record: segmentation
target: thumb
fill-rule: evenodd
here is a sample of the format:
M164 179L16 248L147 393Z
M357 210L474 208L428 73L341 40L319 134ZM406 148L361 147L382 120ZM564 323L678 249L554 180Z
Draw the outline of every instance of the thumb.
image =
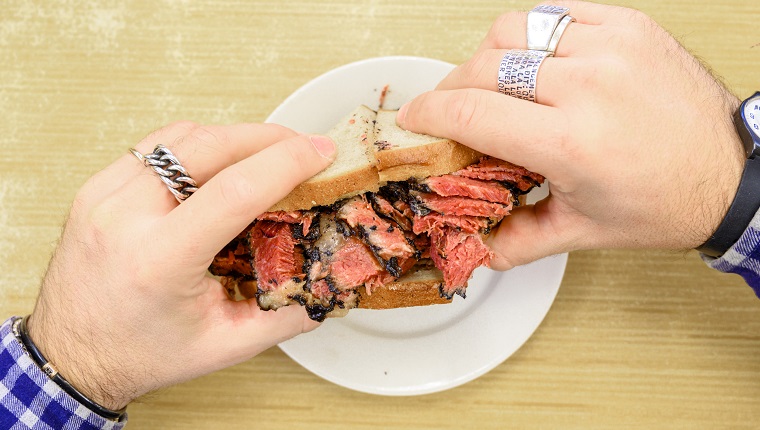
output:
M304 307L296 305L287 306L271 311L265 311L259 308L254 298L242 301L228 301L224 304L234 309L234 313L237 317L235 323L225 329L226 334L224 335L226 346L232 350L231 356L239 355L240 362L248 359L279 343L315 329L322 324L310 319Z
M204 312L208 313L208 326L192 345L196 352L197 360L190 365L196 369L187 369L192 374L183 379L189 379L243 362L284 341L317 328L320 324L310 319L303 306L288 306L270 311L260 310L255 298L238 301L230 300L216 280L207 277L209 289L207 294L200 299L209 301L203 304Z
M552 195L534 204L515 208L510 215L503 219L498 229L487 238L485 243L494 253L494 257L491 262L491 267L496 270L507 270L520 265L526 264L545 257L581 248L581 241L589 222L587 218L572 209L563 207Z

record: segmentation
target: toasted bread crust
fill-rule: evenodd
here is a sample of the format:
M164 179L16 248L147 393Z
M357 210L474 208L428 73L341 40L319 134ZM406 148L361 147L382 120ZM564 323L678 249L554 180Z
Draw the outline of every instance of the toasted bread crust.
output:
M388 309L450 303L451 299L445 299L440 296L439 290L442 280L422 280L411 282L404 282L402 276L402 280L388 284L374 290L370 296L363 287L359 288L360 295L358 308L367 309Z
M484 155L477 151L451 140L443 139L428 145L401 149L378 151L377 155L380 181L384 183L391 181L402 181L413 177L418 179L450 173L468 166L478 161Z
M413 177L420 179L431 176L441 175L461 169L478 161L484 155L474 150L449 139L426 136L432 142L404 148L379 149L370 144L366 149L368 158L373 158L369 164L346 173L325 178L319 174L299 185L284 198L268 209L270 211L283 211L308 210L315 206L330 205L337 201L363 192L374 191L389 181L402 181ZM346 132L351 140L365 129L363 143L375 141L378 126L377 113L365 106L361 106L330 131L329 135L334 136L340 143L347 144ZM351 162L340 158L335 163ZM383 111L384 115L393 112ZM402 133L411 133L398 129ZM363 122L357 120L364 118ZM392 127L397 128L394 123Z
M373 166L368 166L346 175L321 181L308 181L300 184L289 194L285 198L274 205L267 211L283 211L308 210L315 206L330 205L341 199L365 192L378 190L380 181L377 169Z

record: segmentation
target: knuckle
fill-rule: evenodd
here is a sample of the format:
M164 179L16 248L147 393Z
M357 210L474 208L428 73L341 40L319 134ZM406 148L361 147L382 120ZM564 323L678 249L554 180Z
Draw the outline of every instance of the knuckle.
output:
M421 131L418 127L429 123L428 118L431 112L431 108L435 108L430 100L430 93L423 93L412 100L407 111L404 123L404 128L413 131Z
M599 26L595 31L599 41L606 47L606 52L613 52L619 55L631 56L631 55L641 51L646 52L650 51L653 43L661 43L658 37L665 33L659 25L650 17L644 13L635 9L619 8L621 12L619 14L620 25L611 26Z
M599 68L595 65L587 64L576 69L568 70L565 78L576 88L582 91L594 91L598 86L598 82L600 78L599 73Z
M71 211L72 215L76 214L85 213L91 204L92 197L92 189L93 177L87 180L84 186L79 189L75 195L71 207Z
M620 82L630 78L628 75L628 70L623 61L613 57L587 63L569 72L566 77L577 88L583 91L594 93L616 91L619 87Z
M272 143L287 139L298 135L298 133L287 127L278 124L268 123L245 123L243 124L238 124L234 127L238 128L237 136L243 134L254 138L258 141L267 141L264 143ZM228 139L230 142L232 139Z
M229 145L229 137L222 127L206 126L199 126L191 131L188 135L187 138L197 143L212 147L223 147Z
M314 171L316 166L322 163L317 162L310 151L305 151L304 148L303 142L295 140L283 142L286 156L288 161L293 164L292 168L297 169L296 172L309 173Z
M287 127L278 124L267 123L263 124L252 124L252 127L262 127L277 141L286 139L298 135L295 131Z
M625 52L629 51L629 47L633 43L633 39L631 33L618 27L600 27L599 32L600 40L604 40L604 46L608 47L609 50L613 52Z
M154 286L163 279L166 279L167 269L165 265L152 263L162 258L157 255L150 255L150 251L148 255L142 256L141 260L148 263L140 264L134 264L132 271L128 271L128 276L132 277L130 284L134 290L144 294L155 294L157 291Z
M576 162L583 158L580 152L582 148L570 137L572 136L569 123L566 119L562 121L555 121L550 128L548 126L545 132L547 147L553 148L561 154L563 158L568 160L570 162Z
M110 205L103 203L88 210L81 212L77 215L78 223L73 218L68 221L76 222L76 225L79 247L85 260L90 261L95 261L101 258L108 250L113 239L114 232L118 230L118 214Z
M190 133L201 125L191 121L176 121L154 131L144 138L143 141L151 141L158 140L165 136L178 135L185 135Z
M175 130L180 131L184 131L188 133L197 128L201 125L195 122L186 120L173 122L159 130L169 131L173 131Z
M480 97L475 92L464 90L466 91L458 91L453 94L449 100L445 108L445 120L450 132L455 139L465 134L479 123L483 113Z
M599 129L591 130L576 124L568 125L569 132L562 135L556 135L553 144L555 150L565 162L564 164L567 168L567 174L561 186L565 187L570 186L573 181L567 182L572 178L596 177L595 173L600 167L609 165L609 155L608 137Z
M614 57L598 63L595 74L597 83L602 90L609 94L614 95L620 93L620 82L635 82L638 78L635 71L630 66L626 59Z
M103 204L103 200L107 199L98 191L104 187L104 182L109 182L110 178L105 171L101 171L88 178L82 186L77 191L71 205L69 218L78 219L85 219L95 206L99 204Z
M647 15L639 10L630 8L624 8L625 13L629 21L633 24L637 26L648 26L652 24L652 19Z
M175 154L182 160L205 159L222 159L226 165L234 163L233 151L229 151L230 140L229 136L223 127L211 126L198 126L183 138L176 143Z
M490 70L489 63L490 58L487 51L481 51L477 53L468 61L461 66L461 76L462 80L468 83L478 82L486 70Z
M511 26L515 26L523 20L526 13L511 11L502 14L495 20L486 36L487 40L498 46L503 41L505 29L511 28Z
M220 204L225 208L227 212L235 216L252 215L249 209L260 197L256 187L251 181L249 177L238 166L231 166L218 175L217 188Z

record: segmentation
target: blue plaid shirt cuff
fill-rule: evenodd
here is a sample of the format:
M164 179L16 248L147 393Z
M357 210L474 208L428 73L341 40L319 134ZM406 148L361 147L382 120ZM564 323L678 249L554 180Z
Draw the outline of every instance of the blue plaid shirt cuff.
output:
M120 423L106 419L91 411L71 397L46 375L31 359L12 332L11 327L15 317L5 321L0 328L0 430L17 430L28 429L41 430L66 429L79 430L102 429L122 429L126 423L126 414Z
M723 272L739 274L754 291L756 295L760 298L760 210L755 215L750 224L736 243L723 255L719 258L714 258L702 254L703 259L710 267Z

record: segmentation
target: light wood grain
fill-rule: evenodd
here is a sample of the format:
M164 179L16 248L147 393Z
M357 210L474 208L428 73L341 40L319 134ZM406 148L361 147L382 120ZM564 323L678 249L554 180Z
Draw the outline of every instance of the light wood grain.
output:
M386 55L421 55L460 64L470 56L498 14L510 9L530 9L534 1L383 0L257 1L42 1L5 0L0 11L0 285L0 317L28 313L73 195L88 176L117 158L149 132L173 120L188 119L203 123L259 122L296 88L324 71L358 59ZM695 254L618 250L572 253L559 295L548 317L528 343L510 359L480 379L447 392L412 398L386 398L352 392L324 381L300 367L275 348L246 363L152 395L130 407L130 428L285 429L316 428L345 429L396 428L442 429L467 428L759 428L760 424L760 303L738 277L709 271ZM651 15L711 67L741 97L757 88L760 65L760 9L753 0L622 1Z

